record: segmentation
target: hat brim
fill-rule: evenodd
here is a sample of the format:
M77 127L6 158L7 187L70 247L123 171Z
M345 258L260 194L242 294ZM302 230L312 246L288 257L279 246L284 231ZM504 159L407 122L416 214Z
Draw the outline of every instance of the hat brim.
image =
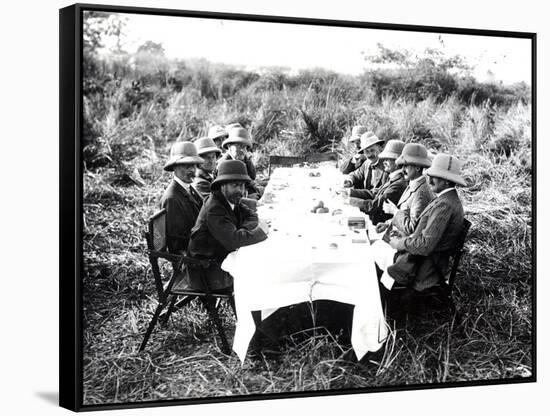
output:
M431 162L428 158L424 158L408 157L406 158L401 155L396 160L396 164L399 165L413 165L428 168L431 166Z
M224 140L222 144L222 148L228 148L226 147L230 144L238 143L243 144L250 148L252 148L252 142L245 139L235 138L229 138L225 140Z
M213 140L224 139L226 139L228 137L228 133L221 133L220 131L220 134L207 136L209 138Z
M213 180L213 181L210 186L212 190L217 190L223 184L229 182L244 182L247 184L251 182L251 178L247 175L241 174L228 174L226 175L220 176Z
M372 143L370 143L366 146L365 147L361 147L359 151L362 151L367 149L375 145L383 145L385 143L384 140L380 139Z
M395 152L383 150L378 156L379 159L391 159L395 160L399 158L400 154Z
M198 152L199 156L207 153L214 152L221 154L221 150L217 147L208 147L198 150Z
M348 142L355 142L360 141L361 136L359 135L354 135L356 136L351 136L348 140Z
M179 165L191 164L195 164L199 165L205 162L206 161L202 158L198 156L188 156L180 157L182 156L178 156L168 160L164 166L164 170L167 171L173 171L174 167L174 166Z
M426 170L426 175L433 177L440 178L455 183L456 185L463 186L467 186L466 182L464 180L460 175L447 171L441 171L437 169L431 168L430 168Z

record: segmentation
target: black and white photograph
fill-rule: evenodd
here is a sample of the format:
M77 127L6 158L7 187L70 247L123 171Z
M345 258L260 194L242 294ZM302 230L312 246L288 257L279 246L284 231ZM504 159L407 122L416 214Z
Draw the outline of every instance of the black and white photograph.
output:
M495 31L362 22L96 6L77 7L76 43L79 54L75 103L79 130L76 145L79 197L77 231L76 322L76 403L68 399L61 405L88 410L146 405L183 404L530 382L536 381L534 232L535 228L534 33Z

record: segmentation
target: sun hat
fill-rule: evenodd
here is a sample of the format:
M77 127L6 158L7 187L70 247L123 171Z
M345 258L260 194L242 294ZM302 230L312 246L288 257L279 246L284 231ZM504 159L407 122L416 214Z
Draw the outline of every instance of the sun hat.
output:
M244 144L250 148L252 148L252 141L250 135L247 130L241 127L236 127L229 130L229 134L228 138L224 140L222 144L222 148L227 148L228 145L234 143L239 143Z
M212 139L207 137L203 137L198 139L194 142L194 143L197 149L198 155L202 155L206 153L212 152L221 153L221 151L216 145Z
M248 183L252 180L248 175L246 165L242 162L238 160L225 160L220 163L218 167L218 173L216 178L211 184L211 190L216 190L224 183L236 181L237 182L244 182Z
M440 153L435 155L431 167L426 170L426 174L430 176L444 179L461 186L468 186L460 174L462 163L455 157L448 154Z
M375 134L371 131L369 131L367 127L358 125L353 127L351 134L348 140L351 144L351 142L360 141L362 135L368 133L368 136L371 136Z
M383 159L397 159L401 154L405 145L404 141L398 140L393 139L388 141L384 149L378 156L378 158Z
M229 135L228 134L225 128L219 125L215 125L211 127L210 127L208 131L207 137L211 139L221 138L225 138Z
M243 127L240 123L236 122L238 123L232 123L225 126L225 129L227 135L231 129L236 128L243 128Z
M173 144L170 151L170 156L168 160L164 166L164 171L173 171L174 165L187 164L200 164L204 163L204 159L198 156L197 149L194 143L187 141L181 141Z
M370 134L373 132L367 132L362 135L360 139L361 143L359 151L361 152L366 149L376 144L384 145L384 141L373 134Z
M424 167L431 167L431 162L428 156L428 152L425 146L419 143L407 143L404 147L400 156L397 158L396 163L398 165L414 165Z

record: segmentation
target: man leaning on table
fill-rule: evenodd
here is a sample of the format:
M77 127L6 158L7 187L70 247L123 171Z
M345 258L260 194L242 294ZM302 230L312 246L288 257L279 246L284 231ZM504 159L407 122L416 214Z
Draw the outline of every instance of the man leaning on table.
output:
M414 231L420 215L428 204L430 203L434 196L427 182L427 178L423 174L424 169L431 166L431 161L428 156L428 151L421 143L407 143L404 147L400 156L395 163L401 167L405 178L408 182L408 185L398 201L397 205L387 202L383 206L384 211L392 216L392 219L380 223L376 225L376 231L380 232L384 231L391 226L393 231L402 236L410 235Z
M198 216L196 224L192 229L188 252L192 257L215 260L207 274L211 280L212 290L232 286L232 280L230 276L221 270L221 264L227 255L238 248L258 243L267 239L268 225L258 220L257 214L241 201L245 191L245 186L251 181L244 163L238 160L227 160L219 164L217 177L211 184L211 195L205 201Z
M366 161L356 170L351 173L344 181L344 187L352 187L358 190L358 196L364 199L368 198L372 198L377 188L380 188L386 181L388 176L384 169L381 161L378 157L384 146L384 141L380 139L375 135L369 135L370 131L362 135L360 140L361 142L360 151L364 154Z
M396 205L407 186L407 181L402 170L397 166L396 161L400 156L405 145L404 141L396 140L389 140L384 149L379 155L379 158L382 162L385 171L388 175L388 180L377 190L372 199L363 199L357 197L358 191L354 189L350 189L350 204L357 207L363 212L368 214L373 224L375 225L392 217L392 215L388 214L383 211L383 206L388 200Z
M373 248L375 262L383 272L381 282L386 288L391 290L395 282L416 291L422 291L437 284L443 277L448 266L449 252L454 248L462 230L464 215L462 203L457 193L456 186L467 186L460 174L461 163L456 157L446 154L437 154L431 166L426 173L429 179L429 186L436 195L435 199L424 209L412 234L401 238L391 238L388 244L382 240L374 241Z
M348 159L344 160L341 164L340 169L343 174L349 174L356 170L363 164L366 159L365 155L360 151L361 147L360 143L361 137L364 133L368 136L374 135L374 132L368 131L367 127L358 125L353 127L351 134L348 140L349 145L355 153Z

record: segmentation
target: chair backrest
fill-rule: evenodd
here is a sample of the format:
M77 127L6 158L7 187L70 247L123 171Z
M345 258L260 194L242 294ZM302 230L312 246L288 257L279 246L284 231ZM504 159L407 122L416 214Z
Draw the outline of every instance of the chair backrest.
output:
M450 272L448 284L449 284L449 289L452 290L454 283L460 260L463 253L465 240L468 232L471 226L471 222L465 218L464 219L462 229L462 231L457 241L453 254L453 263Z
M269 157L268 177L271 174L272 166L294 166L292 165L303 163L306 159L302 156L284 156L274 155Z
M335 152L326 152L324 153L315 153L307 155L306 154L305 160L306 162L311 163L321 162L328 161L333 161L336 163L336 167L338 167L338 154Z
M146 238L149 250L161 252L166 251L167 247L166 230L166 209L164 208L159 211L149 218L148 229L146 234Z

